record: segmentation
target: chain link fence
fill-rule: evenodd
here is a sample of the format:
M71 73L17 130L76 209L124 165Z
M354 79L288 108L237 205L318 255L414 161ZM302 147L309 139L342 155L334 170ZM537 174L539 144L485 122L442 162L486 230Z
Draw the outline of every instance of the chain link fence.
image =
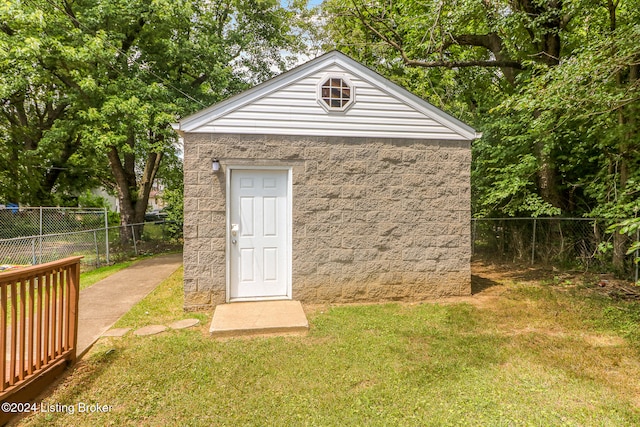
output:
M183 244L182 224L174 221L162 221L148 222L123 226L109 227L108 231L109 241L107 252L108 260L112 263L127 259L133 255L155 254L170 251L182 250ZM133 238L128 240L124 236L133 236Z
M584 218L480 218L472 220L472 252L474 256L494 261L523 262L534 264L543 264L565 268L578 268L591 271L610 272L616 271L613 248L615 238L609 227L618 221L602 219ZM638 253L626 255L622 261L622 269L618 268L617 273L625 275L630 279L638 280L638 264L634 261L638 257ZM625 241L626 247L640 236L622 236L617 238Z
M0 207L0 239L9 239L18 237L56 234L97 229L107 227L107 208L75 208L53 207Z
M86 270L126 259L134 255L156 253L182 249L182 225L167 221L160 221L122 226L108 227L107 210L101 209L52 208L0 208L0 265L31 265L52 261L70 256L83 255L82 268Z
M27 265L42 263L74 255L83 255L82 268L90 269L122 260L134 255L182 249L182 225L167 221L152 222L122 226L109 227L107 223L107 213L105 209L54 208L16 208L0 208L0 264ZM614 272L614 234L609 229L614 222L610 220L577 218L472 218L472 252L475 257L495 261L522 262L602 272ZM638 280L638 264L634 262L640 255L636 253L625 256L621 273L632 279ZM626 236L627 245L634 240L640 240L640 235Z

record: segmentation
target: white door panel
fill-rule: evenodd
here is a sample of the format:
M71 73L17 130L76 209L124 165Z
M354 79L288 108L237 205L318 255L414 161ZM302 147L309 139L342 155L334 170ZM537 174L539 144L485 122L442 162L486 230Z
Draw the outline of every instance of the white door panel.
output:
M230 299L286 298L289 294L289 276L288 239L290 222L288 204L288 170L245 170L231 169L230 188L230 227L229 233L230 243Z

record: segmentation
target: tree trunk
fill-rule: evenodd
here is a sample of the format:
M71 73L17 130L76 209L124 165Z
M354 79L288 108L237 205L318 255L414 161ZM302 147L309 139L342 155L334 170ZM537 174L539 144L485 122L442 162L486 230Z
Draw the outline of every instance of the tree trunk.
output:
M625 235L620 233L616 230L613 237L613 265L614 269L617 274L621 275L625 273L626 268L625 264L626 252L628 245L628 237Z
M636 137L636 117L633 105L628 105L618 109L618 125L626 129L624 141L619 144L619 181L618 183L619 193L623 203L629 179L629 165L628 161L629 153L632 149L628 141L634 141ZM619 273L625 273L625 261L629 244L629 240L628 236L615 232L613 246L614 246L613 261L614 269ZM637 73L632 69L630 73L629 84L634 84L638 79Z
M556 179L555 165L553 163L552 158L548 152L546 152L544 144L542 141L536 141L534 149L535 155L538 161L538 191L543 200L554 207L562 209L561 196L557 186ZM537 111L534 112L534 116L541 114Z
M618 117L618 126L624 131L624 137L618 145L618 162L617 167L619 180L617 184L616 198L616 202L624 202L625 193L629 178L629 168L628 157L633 145L628 142L634 141L636 134L636 116L633 103L628 105L619 107L617 111ZM615 232L613 239L613 266L617 273L622 274L625 272L625 261L629 240L628 236ZM638 64L631 64L628 70L628 75L625 79L625 73L621 70L616 73L616 82L619 87L632 86L637 82L639 75ZM608 0L607 5L609 13L610 25L611 34L615 34L617 27L617 19L616 15L619 2ZM616 49L615 43L613 49Z
M613 266L616 273L621 275L625 273L626 268L625 264L626 254L629 242L628 238L625 234L621 234L616 230L613 237ZM628 177L628 168L627 163L624 157L624 153L622 153L620 164L619 183L620 194L624 193L627 185ZM621 120L624 120L623 112L621 110ZM620 151L624 151L623 146Z
M122 156L123 162L117 148L113 145L108 152L108 158L116 183L121 212L120 218L121 226L125 228L120 232L122 244L128 244L134 238L139 239L143 231L143 225L130 226L133 224L143 224L151 189L162 158L162 153L150 152L147 156L144 170L138 181L135 166L135 156L130 153L126 153ZM130 135L128 144L132 151L135 144L135 135ZM156 137L154 142L159 143L162 137Z
M120 223L122 228L120 234L120 238L123 245L131 243L134 239L139 240L143 230L141 225L131 225L134 224L138 224L144 221L144 216L141 220L136 217L134 209L131 202L126 203L120 196Z

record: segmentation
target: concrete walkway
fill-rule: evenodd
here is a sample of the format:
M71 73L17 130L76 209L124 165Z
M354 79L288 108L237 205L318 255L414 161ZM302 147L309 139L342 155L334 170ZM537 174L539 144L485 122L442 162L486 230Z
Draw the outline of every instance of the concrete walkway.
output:
M181 253L159 256L141 261L108 277L81 291L79 301L79 308L77 356L81 358L90 348L114 323L181 266L183 259Z

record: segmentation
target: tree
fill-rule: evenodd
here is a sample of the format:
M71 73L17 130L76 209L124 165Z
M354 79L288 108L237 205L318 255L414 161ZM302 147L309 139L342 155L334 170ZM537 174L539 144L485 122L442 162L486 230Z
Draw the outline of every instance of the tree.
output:
M89 174L85 159L91 157L88 152L78 156L81 147L78 116L81 105L75 94L64 90L64 83L46 68L51 52L53 41L58 34L58 21L46 19L41 10L19 6L6 1L0 8L0 198L8 202L31 204L63 204L74 193L95 185L98 174L94 173ZM96 170L96 162L90 161L92 168Z
M636 119L640 111L640 47L637 43L640 33L638 8L625 9L622 3L607 2L609 26L578 50L564 63L534 79L525 91L509 105L516 110L529 110L532 106L541 112L533 123L534 137L551 147L553 156L564 163L559 171L565 176L562 183L569 209L615 220L637 217L640 206L640 125ZM629 242L624 234L615 233L613 242L614 266L621 271Z
M162 195L162 199L165 205L164 210L167 214L167 220L169 221L168 230L172 236L182 236L182 228L184 221L184 184L183 163L181 157L178 153L182 148L175 146L175 151L166 157L157 174L158 178L162 183L164 188Z
M568 170L564 163L569 152L558 142L582 138L578 121L564 113L575 109L549 108L547 87L552 81L567 87L561 78L566 63L591 46L592 51L601 47L603 39L622 45L630 43L623 35L637 19L637 5L630 1L516 1L484 0L460 2L402 0L390 2L352 0L348 3L329 1L325 7L329 37L332 43L393 79L404 83L436 104L472 122L485 132L485 138L474 147L479 162L474 165L484 177L483 191L487 191L490 180L500 177L499 185L477 206L486 212L505 209L505 213L549 214L573 211L578 203L586 210L588 205L569 194L564 179ZM634 66L627 64L627 71L611 75L633 80ZM608 45L600 60L607 62L617 50ZM625 124L635 115L623 114ZM542 127L541 123L555 123L554 127ZM506 183L515 174L521 179ZM568 126L556 126L559 121Z
M638 45L640 10L637 0L472 0L463 2L396 0L390 2L353 0L347 3L329 0L325 6L329 42L426 98L436 105L471 123L484 132L483 138L473 143L472 196L474 216L590 215L618 219L638 215L640 144L638 129L640 49ZM628 242L624 236L616 235L614 241L614 262L620 269Z
M16 85L15 95L6 88L2 95L8 109L19 109L19 100L26 99L36 119L24 126L39 142L47 138L64 155L67 144L75 154L83 147L83 153L95 153L94 166L107 164L111 174L109 181L118 190L122 225L143 222L150 190L165 155L175 142L175 135L168 125L179 118L245 88L249 79L260 80L287 66L280 52L285 48L295 52L297 40L291 36L292 12L282 8L277 0L259 1L226 0L213 2L206 0L123 0L73 1L35 0L28 3L2 6L3 42L19 53L28 51L14 60L24 72L26 84ZM50 98L55 116L43 116L35 106L45 105ZM68 168L70 158L61 157L60 162ZM6 58L5 65L10 68L12 58Z
M459 101L465 101L470 120L481 127L488 112L527 82L535 68L556 66L571 47L571 38L564 35L580 11L564 1L531 1L527 0L505 1L482 0L463 2L401 0L390 2L352 0L346 4L336 1L329 1L325 10L332 15L328 30L330 36L339 48L346 50L373 66L388 71L399 66L429 69L422 75L433 84L432 92L454 93L456 100L454 111L460 108ZM547 213L557 212L561 207L561 198L557 191L555 165L542 144L534 144L526 151L536 159L537 192L523 195L522 200ZM451 110L451 97L447 95L439 106ZM492 96L477 93L485 90Z
M419 1L415 0L377 1L353 0L348 1L328 0L324 7L329 38L340 48L367 59L384 59L386 64L400 62L405 66L413 67L458 69L472 67L485 67L498 69L492 71L495 76L516 85L515 77L533 61L551 66L558 64L566 49L565 44L571 44L570 38L564 36L573 20L580 18L581 9L574 4L558 0L539 1L523 0L481 0L461 2L451 2L439 0Z

